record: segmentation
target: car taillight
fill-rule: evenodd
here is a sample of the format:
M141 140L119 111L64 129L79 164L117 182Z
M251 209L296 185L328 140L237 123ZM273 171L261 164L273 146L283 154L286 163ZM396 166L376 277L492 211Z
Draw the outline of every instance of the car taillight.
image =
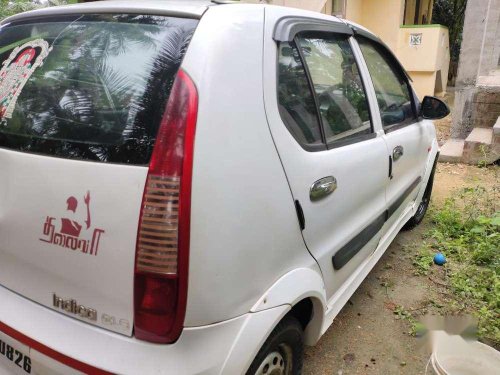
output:
M184 71L179 70L171 91L169 99L158 132L150 164L144 193L137 239L134 290L134 330L136 338L159 343L170 343L178 339L183 327L187 295L190 219L191 186L194 140L197 115L198 98L196 88L189 76Z

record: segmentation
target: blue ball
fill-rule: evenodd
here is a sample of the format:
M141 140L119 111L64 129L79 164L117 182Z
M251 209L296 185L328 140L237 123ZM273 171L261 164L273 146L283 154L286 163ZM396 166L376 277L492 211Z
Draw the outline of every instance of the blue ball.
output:
M434 263L440 266L444 265L446 262L446 257L441 253L436 253L434 257Z

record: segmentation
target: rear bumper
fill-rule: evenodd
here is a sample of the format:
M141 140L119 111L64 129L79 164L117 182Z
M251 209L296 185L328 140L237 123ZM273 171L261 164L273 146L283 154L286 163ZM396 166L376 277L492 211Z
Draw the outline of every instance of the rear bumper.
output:
M96 373L100 371L125 374L148 373L187 374L218 374L230 371L244 372L262 343L277 321L285 314L289 307L283 306L257 313L250 313L221 323L200 327L185 328L180 338L175 344L167 345L151 344L95 327L58 313L38 304L32 302L0 286L0 331L12 338L29 351L32 362L32 372L67 373L73 372ZM2 373L2 364L0 360L0 373Z

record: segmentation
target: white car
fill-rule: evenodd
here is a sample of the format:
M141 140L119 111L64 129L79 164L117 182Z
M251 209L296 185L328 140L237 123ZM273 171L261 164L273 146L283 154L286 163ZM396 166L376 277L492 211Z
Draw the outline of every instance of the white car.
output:
M239 374L300 374L303 346L315 344L403 226L414 226L421 221L429 203L438 148L432 118L444 117L449 111L443 102L428 96L420 104L402 67L383 43L364 28L334 17L288 8L251 4L219 4L207 1L101 2L40 10L9 17L0 26L0 373Z

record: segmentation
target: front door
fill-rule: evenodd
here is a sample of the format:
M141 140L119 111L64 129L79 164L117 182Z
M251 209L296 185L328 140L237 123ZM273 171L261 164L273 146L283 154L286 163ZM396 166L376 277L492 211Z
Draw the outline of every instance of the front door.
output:
M394 223L411 208L419 191L421 184L430 149L432 138L423 122L419 121L416 111L416 104L406 75L392 55L383 45L363 37L356 37L370 74L378 104L384 135L388 150L390 167L390 179L386 193L388 208L388 219L384 229L389 231Z
M265 98L270 128L283 164L297 208L303 212L304 223L302 232L306 245L319 264L325 280L327 298L331 298L377 246L385 216L385 192L387 181L387 149L384 139L374 132L370 108L351 44L352 37L348 28L345 33L300 31L291 41L276 42L270 39L265 45ZM274 28L274 24L268 24L267 32L271 33Z

